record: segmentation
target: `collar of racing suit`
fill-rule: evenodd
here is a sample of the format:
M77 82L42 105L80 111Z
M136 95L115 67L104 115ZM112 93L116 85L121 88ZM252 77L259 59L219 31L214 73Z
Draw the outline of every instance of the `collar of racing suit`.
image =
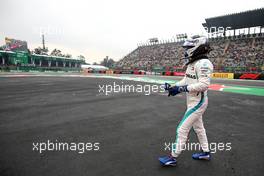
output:
M204 54L200 55L199 55L190 59L189 62L186 63L186 66L189 65L189 64L194 62L195 61L202 59L208 59L208 56Z

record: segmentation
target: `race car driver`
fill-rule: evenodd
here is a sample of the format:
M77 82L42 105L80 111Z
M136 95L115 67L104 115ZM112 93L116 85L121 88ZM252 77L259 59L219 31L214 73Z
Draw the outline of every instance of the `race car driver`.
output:
M207 90L210 83L210 77L213 71L213 66L207 56L211 49L208 42L206 37L199 36L195 36L190 39L185 41L183 47L185 50L185 58L188 60L186 64L187 65L187 69L184 77L181 81L177 82L175 86L165 83L165 90L167 90L170 96L174 96L182 92L186 92L187 100L187 109L184 116L180 122L177 128L176 133L176 139L173 145L171 154L169 156L161 157L159 159L160 163L165 166L175 166L179 155L186 144L190 130L193 128L198 138L202 151L202 152L193 154L192 157L194 159L201 159L210 160L210 154L206 132L203 123L202 117L204 113L207 108L208 103Z

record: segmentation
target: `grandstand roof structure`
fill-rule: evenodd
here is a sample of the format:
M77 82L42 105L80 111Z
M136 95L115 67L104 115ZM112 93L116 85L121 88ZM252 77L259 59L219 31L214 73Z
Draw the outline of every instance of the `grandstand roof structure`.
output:
M232 29L232 30L245 28L256 27L261 26L259 27L264 27L264 8L260 8L260 9L251 10L243 12L231 14L220 16L209 18L207 18L205 19L206 23L201 24L205 27L210 28L218 28L220 27Z

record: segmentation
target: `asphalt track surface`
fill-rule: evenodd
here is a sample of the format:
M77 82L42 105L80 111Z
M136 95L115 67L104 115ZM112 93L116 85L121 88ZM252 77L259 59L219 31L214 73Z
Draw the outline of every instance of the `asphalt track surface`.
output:
M241 176L256 175L263 175L264 169L263 165L264 161L263 149L264 141L263 127L264 125L263 110L264 97L215 91L209 91L209 106L204 117L204 121L210 143L231 143L231 151L218 151L212 155L212 161L192 161L191 154L195 151L184 151L180 157L177 166L168 168L161 167L157 159L160 156L166 154L164 142L172 142L175 138L175 129L184 113L186 107L185 96L168 97L162 93L154 93L148 96L143 93L113 93L107 96L103 92L99 93L99 85L113 84L114 81L121 84L120 80L96 78L60 77L18 77L6 78L0 77L0 176L11 175L33 176L40 175L55 176L63 175L92 176L96 175L115 176L133 175L137 176L200 175L237 175ZM40 142L46 142L46 140L64 142L83 142L100 143L98 151L85 151L82 155L75 151L44 151L40 155L39 151L33 150L33 143ZM197 142L194 132L190 132L190 142ZM136 84L133 81L121 81L126 84ZM244 82L243 84L254 85L254 82Z

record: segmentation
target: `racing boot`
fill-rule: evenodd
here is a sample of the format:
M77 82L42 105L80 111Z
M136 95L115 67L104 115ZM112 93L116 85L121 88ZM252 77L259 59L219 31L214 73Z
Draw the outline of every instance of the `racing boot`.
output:
M171 155L166 156L160 157L159 156L159 160L162 166L176 166L177 161L176 158Z
M211 155L210 152L203 152L203 151L199 153L194 153L192 156L193 159L198 160L210 160L211 159Z

